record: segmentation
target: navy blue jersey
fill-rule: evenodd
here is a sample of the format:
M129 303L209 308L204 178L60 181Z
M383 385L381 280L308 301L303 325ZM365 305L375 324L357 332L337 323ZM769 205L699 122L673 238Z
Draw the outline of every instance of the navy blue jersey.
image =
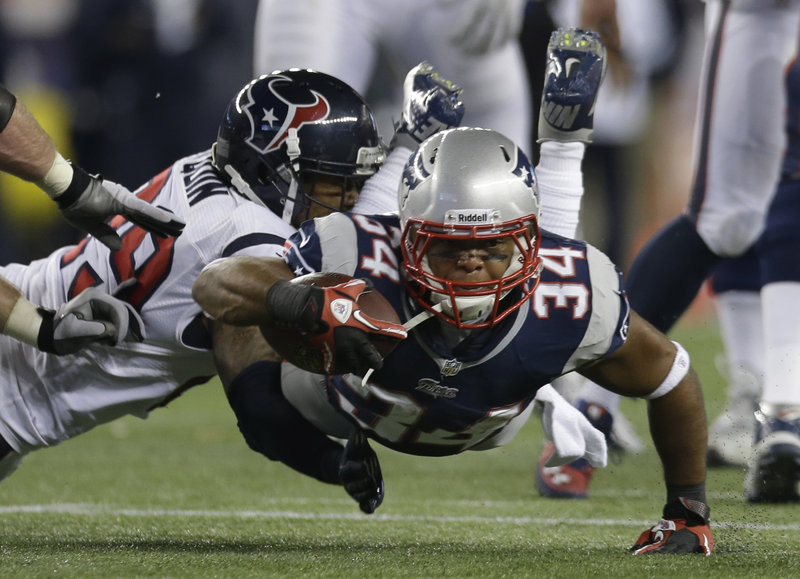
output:
M544 232L540 252L544 265L539 283L532 299L491 329L460 330L434 317L415 327L401 344L385 359L384 366L365 383L357 376L330 376L325 381L330 403L387 446L410 454L439 455L458 453L493 436L528 407L540 387L558 376L615 351L625 341L629 309L620 274L608 258L589 244ZM405 322L420 310L406 294L399 271L399 221L395 215L367 216L335 214L306 223L287 243L286 261L297 275L319 271L333 271L371 279L378 291L388 298Z

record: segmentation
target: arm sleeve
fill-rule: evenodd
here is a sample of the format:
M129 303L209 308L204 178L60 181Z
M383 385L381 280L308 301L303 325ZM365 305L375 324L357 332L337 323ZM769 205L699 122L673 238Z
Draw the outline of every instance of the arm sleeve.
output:
M398 147L391 151L386 160L377 173L366 182L353 209L354 213L369 215L393 212L398 210L397 194L405 165L411 155L412 151L404 147Z
M282 394L280 382L281 378L281 367L279 362L265 362L253 363L234 378L227 392L229 402L237 418L239 428L250 448L272 460L279 461L299 472L326 483L340 484L338 469L343 447L329 438L305 419Z
M540 148L540 161L535 170L541 199L541 216L539 226L544 229L572 239L576 236L580 218L581 201L584 191L583 185L582 162L585 147L584 143L571 143L543 142Z

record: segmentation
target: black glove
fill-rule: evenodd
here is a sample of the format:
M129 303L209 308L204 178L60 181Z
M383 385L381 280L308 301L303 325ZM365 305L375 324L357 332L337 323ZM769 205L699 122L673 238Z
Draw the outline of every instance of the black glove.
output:
M67 190L55 199L62 214L67 221L77 228L87 232L113 250L122 248L122 241L113 228L105 222L119 213L134 224L163 237L180 235L185 224L170 212L150 204L139 198L121 185L110 181L103 181L100 177L90 175L77 165L72 164L73 178Z
M350 437L343 452L339 468L339 476L342 484L350 496L358 503L360 508L364 513L371 514L381 505L384 497L384 483L377 455L370 447L366 436L361 429L357 429Z
M681 497L676 500L666 504L663 513L663 519L651 529L644 531L630 551L635 555L650 553L682 554L693 553L701 553L707 556L712 554L714 546L714 538L709 526L710 509L706 504L700 501Z
M131 305L107 294L96 288L89 288L62 306L56 311L38 308L43 320L39 330L37 346L42 351L59 355L71 354L94 342L98 342L113 346L125 339L142 341L144 337L144 325L139 315Z
M295 283L285 280L278 281L269 290L267 296L267 307L275 325L294 329L312 338L311 342L323 352L325 371L329 373L340 373L351 372L363 375L369 369L380 369L383 364L382 356L369 338L371 334L403 339L407 333L401 325L372 318L363 313L357 303L358 297L372 287L368 279L354 279L336 285L324 287ZM333 303L346 304L347 308L335 308ZM349 314L344 316L340 313L349 309Z

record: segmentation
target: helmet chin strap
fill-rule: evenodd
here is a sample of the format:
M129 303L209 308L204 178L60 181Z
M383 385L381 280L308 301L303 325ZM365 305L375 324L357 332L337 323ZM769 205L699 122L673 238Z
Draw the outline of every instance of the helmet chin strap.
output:
M300 141L297 132L297 128L289 128L286 140L286 151L292 170L287 170L289 187L284 203L282 219L291 225L294 211L297 192L299 185L297 177L300 169L298 159L301 153L300 146ZM285 178L285 174L280 176Z
M434 316L433 312L429 310L423 310L423 311L411 318L403 324L403 328L408 331L415 327L429 318ZM369 368L362 379L362 384L366 384L369 378L374 371L374 368ZM434 305L432 309L441 312L442 310L442 302Z
M228 175L234 188L247 198L255 203L264 206L264 202L258 197L247 182L243 178L238 171L229 164L224 166L224 170Z
M410 331L410 330L431 317L434 317L434 312L426 309L411 318L402 325L406 331ZM440 302L431 307L433 311L441 312L444 304Z
M285 200L282 215L282 219L288 223L291 223L293 215L298 187L298 182L294 175L290 172L289 188Z

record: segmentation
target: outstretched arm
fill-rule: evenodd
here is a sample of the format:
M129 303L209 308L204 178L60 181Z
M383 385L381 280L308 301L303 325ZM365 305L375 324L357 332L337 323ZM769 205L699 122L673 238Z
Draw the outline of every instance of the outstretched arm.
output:
M116 345L127 339L142 341L144 337L144 326L139 314L128 304L95 288L89 288L54 311L34 305L14 286L0 276L0 332L48 353L60 355L71 354L93 343Z
M294 275L282 258L261 258L246 256L237 256L215 261L205 267L196 280L193 287L193 296L206 313L218 321L235 326L255 326L264 324L271 320L266 308L268 291L276 281L283 279L292 279Z
M710 556L714 547L714 538L709 526L710 510L706 503L706 456L707 434L705 409L700 384L689 362L688 354L632 311L627 341L612 356L581 369L581 373L608 389L622 395L647 398L651 434L663 466L667 493L661 521L642 533L631 550L632 554L659 553L701 553Z
M647 401L651 433L655 445L663 464L665 479L668 485L690 485L704 483L706 474L706 416L701 387L695 372L689 366L684 376L671 391L662 396ZM677 345L632 311L628 337L624 345L607 358L581 369L580 373L607 389L627 397L648 397L662 384L670 372L676 357Z
M124 187L115 183L105 182L64 159L57 150L52 140L27 109L10 91L0 84L0 169L35 184L56 201L63 217L74 226L91 234L111 249L119 249L122 245L121 239L105 221L114 215L121 214L132 222L161 236L180 235L185 224L171 213L141 200Z
M57 153L56 148L52 140L22 103L17 101L13 94L0 85L0 170L7 172L25 180L34 182L43 178L53 163Z

